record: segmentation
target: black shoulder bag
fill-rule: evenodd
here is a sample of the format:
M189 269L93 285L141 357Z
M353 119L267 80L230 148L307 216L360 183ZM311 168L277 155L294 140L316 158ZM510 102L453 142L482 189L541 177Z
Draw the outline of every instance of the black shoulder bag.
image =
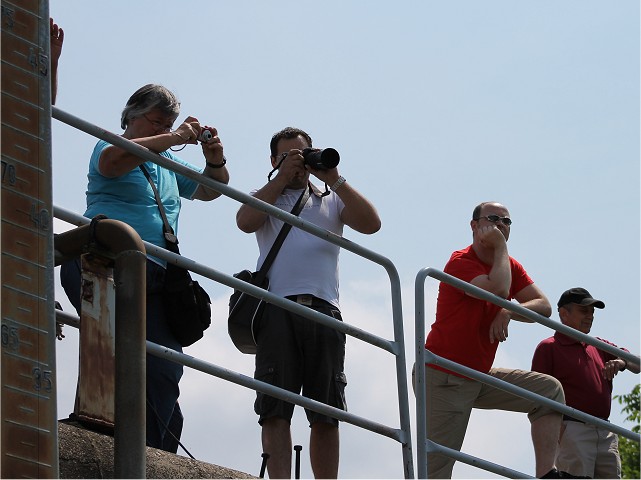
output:
M203 337L203 332L211 325L211 304L210 297L197 281L193 280L188 270L168 262L165 275L163 296L166 318L171 331L176 338L183 347L191 345ZM178 240L168 222L157 188L145 167L141 163L140 168L151 185L163 222L163 232L168 250L179 255Z
M256 328L261 317L265 301L239 290L234 290L229 302L228 332L233 343L242 353L251 354L256 354ZM258 272L252 272L248 270L244 270L234 275L237 278L253 285L268 290L269 284L267 274L292 225L285 222ZM291 212L292 215L299 215L310 196L310 187L308 186L302 193Z

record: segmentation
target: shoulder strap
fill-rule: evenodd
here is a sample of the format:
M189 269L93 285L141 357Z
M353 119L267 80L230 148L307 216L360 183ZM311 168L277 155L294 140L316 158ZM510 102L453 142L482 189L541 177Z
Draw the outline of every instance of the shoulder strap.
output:
M288 223L284 223L279 233L255 278L257 284L261 284L268 272L279 250L292 227L292 225ZM309 185L301 194L295 205L290 213L293 215L298 216L309 199L311 191L311 187Z
M178 253L178 240L173 230L169 224L164 207L162 204L159 193L156 186L151 178L149 173L143 163L139 167L149 182L154 193L155 199L163 221L163 233L167 244L167 248L174 253Z

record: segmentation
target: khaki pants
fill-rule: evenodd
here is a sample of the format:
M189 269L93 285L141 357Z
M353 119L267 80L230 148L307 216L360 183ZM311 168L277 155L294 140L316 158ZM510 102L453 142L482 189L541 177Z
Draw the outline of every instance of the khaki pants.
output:
M575 421L563 421L564 429L560 443L556 461L557 468L570 474L576 476L605 479L621 478L621 465L618 447L618 439L617 435L605 429L596 426Z
M464 438L472 408L495 409L527 413L531 422L545 415L559 413L549 408L488 385L437 370L426 366L426 393L427 437L434 442L460 451ZM556 401L565 403L562 386L555 378L542 373L509 369L493 368L487 374ZM454 459L438 454L428 454L428 478L451 478ZM413 385L415 385L413 371Z

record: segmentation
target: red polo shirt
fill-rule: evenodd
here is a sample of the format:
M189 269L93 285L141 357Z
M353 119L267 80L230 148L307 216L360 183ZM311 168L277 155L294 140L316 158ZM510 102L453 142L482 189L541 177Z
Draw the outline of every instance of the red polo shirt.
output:
M439 285L439 292L437 301L436 318L427 337L426 348L435 354L487 374L492 366L499 342L489 343L489 327L501 308L489 302L469 296L459 289L443 282ZM471 245L464 249L454 252L443 271L468 283L478 276L490 274L492 266L481 262ZM508 300L533 282L521 264L509 256L512 279ZM437 366L432 367L455 375L462 376Z
M536 348L532 362L532 370L551 375L560 381L564 390L567 405L599 418L609 419L611 408L612 381L604 380L602 373L605 363L617 357L558 332L554 336L543 340ZM596 337L600 340L614 346L612 343Z

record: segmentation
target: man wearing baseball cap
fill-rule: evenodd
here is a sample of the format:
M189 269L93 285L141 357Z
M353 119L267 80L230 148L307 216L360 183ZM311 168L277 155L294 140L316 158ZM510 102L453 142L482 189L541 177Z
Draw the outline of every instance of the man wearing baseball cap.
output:
M635 365L628 365L626 361L557 331L554 336L543 340L536 348L532 362L532 370L551 375L558 379L563 386L567 405L596 417L608 420L611 408L612 379L621 371L627 368L634 373L639 373L639 367ZM573 476L588 478L621 478L621 464L618 449L618 436L608 430L564 415L560 442L556 460L557 468ZM564 292L557 303L559 315L562 323L585 334L590 332L594 316L595 308L605 309L604 301L595 299L585 288L575 287ZM601 341L614 345L610 342L597 337Z

